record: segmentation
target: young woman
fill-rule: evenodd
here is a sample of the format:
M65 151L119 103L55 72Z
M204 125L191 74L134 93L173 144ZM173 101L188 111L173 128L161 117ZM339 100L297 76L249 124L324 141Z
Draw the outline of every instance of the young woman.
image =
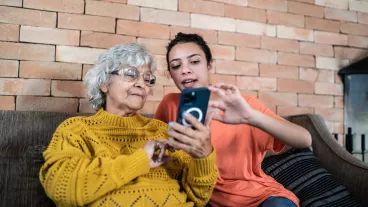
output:
M217 155L216 161L219 171L219 177L210 201L211 206L298 206L299 201L296 196L263 172L261 168L262 161L267 151L279 152L283 150L286 144L298 148L303 148L311 145L311 136L308 131L301 127L284 120L269 109L255 97L242 96L236 86L232 85L220 84L209 86L209 70L212 66L212 54L207 44L200 35L178 33L175 38L168 44L166 58L169 72L179 90L186 88L207 87L218 96L217 100L209 102L209 118L213 117L210 130L212 143L216 149ZM169 139L168 144L177 149L196 148L200 149L195 137L198 129L185 127L175 122L180 98L180 94L174 93L165 95L156 112L154 118L167 122L171 128L168 133L175 139Z

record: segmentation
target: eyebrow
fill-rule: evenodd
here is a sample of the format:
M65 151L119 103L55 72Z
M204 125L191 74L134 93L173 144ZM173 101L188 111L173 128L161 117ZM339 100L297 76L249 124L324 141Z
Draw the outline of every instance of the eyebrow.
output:
M187 59L191 58L195 56L200 56L200 54L195 53L193 54L188 56ZM174 61L181 60L178 58L171 60L170 63Z

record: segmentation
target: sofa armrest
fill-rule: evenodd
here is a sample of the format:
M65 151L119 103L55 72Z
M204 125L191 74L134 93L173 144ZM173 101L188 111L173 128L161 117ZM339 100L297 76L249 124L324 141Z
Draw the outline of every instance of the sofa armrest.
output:
M361 161L356 158L339 145L328 129L323 118L319 115L308 114L304 115L298 115L285 117L290 121L303 127L311 133L312 137L312 145L314 154L320 161L321 165L325 168L342 184L347 187L347 188L354 198L364 206L368 206L368 201L367 197L368 193L368 164Z

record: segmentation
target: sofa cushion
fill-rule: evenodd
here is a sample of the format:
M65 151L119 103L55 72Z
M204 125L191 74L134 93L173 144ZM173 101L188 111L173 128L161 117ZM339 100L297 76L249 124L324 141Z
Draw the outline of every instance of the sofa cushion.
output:
M306 207L332 206L334 207L350 207L361 206L350 194L345 187L338 183L328 171L320 166L318 159L309 148L304 149L292 149L283 154L272 156L265 158L262 164L262 168L264 172L272 177L291 191L300 199L300 207Z

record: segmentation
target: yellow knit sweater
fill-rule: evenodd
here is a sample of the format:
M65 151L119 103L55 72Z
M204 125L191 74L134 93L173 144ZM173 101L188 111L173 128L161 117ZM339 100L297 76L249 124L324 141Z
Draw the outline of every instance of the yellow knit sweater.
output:
M148 158L143 148L148 139L166 139L168 127L164 122L144 117L138 114L132 117L122 117L111 114L101 109L95 115L88 117L76 117L68 119L59 125L53 136L51 143L43 154L45 162L40 171L40 180L48 196L59 206L111 206L115 207L136 206L204 206L208 201L215 185L218 171L215 165L215 152L212 152L206 159L194 159L182 151L177 151L172 153L167 150L166 154L172 156L172 160L156 168L150 169Z

